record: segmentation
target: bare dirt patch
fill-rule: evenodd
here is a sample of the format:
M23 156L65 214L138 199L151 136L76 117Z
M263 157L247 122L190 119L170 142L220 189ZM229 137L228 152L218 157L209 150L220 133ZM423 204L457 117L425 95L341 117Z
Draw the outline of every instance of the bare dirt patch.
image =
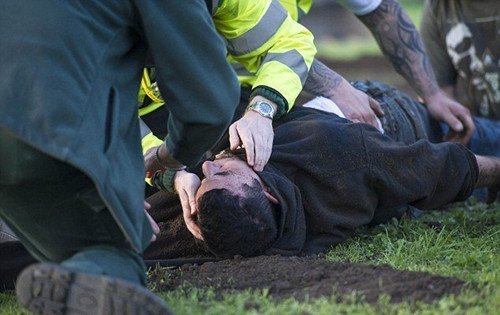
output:
M369 303L376 303L380 295L390 296L390 303L396 303L406 300L410 302L421 301L429 303L446 295L457 294L464 288L465 283L457 278L437 276L428 273L397 270L388 266L379 266L347 263L329 262L324 257L312 256L301 257L263 256L250 258L236 257L232 259L217 261L186 229L182 217L182 211L175 195L163 192L154 195L148 199L152 206L151 213L160 226L161 232L158 240L150 245L145 254L146 261L150 267L160 263L164 266L177 266L173 268L157 268L151 273L150 280L157 291L172 290L187 283L199 288L212 288L220 297L223 293L251 289L269 289L269 296L278 300L293 297L302 301L305 297L314 298L334 295L341 299L355 292L361 296Z
M446 295L457 294L464 288L464 282L453 277L443 277L421 272L398 271L388 266L379 266L345 263L329 262L323 258L310 256L304 257L261 256L252 258L235 257L234 259L215 262L207 262L201 265L193 264L186 264L179 268L171 269L158 269L153 272L150 279L154 282L157 290L171 290L187 283L199 288L212 288L220 298L223 293L243 291L249 289L269 288L269 297L279 300L292 297L301 301L307 297L316 298L334 295L340 300L353 294L371 304L375 304L381 295L389 296L391 304L404 301L413 302L420 301L428 303L441 298Z

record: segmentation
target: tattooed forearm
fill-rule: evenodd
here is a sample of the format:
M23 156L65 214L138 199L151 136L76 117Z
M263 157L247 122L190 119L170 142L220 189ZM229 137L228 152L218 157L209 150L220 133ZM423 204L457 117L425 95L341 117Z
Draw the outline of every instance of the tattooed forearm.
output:
M439 89L428 57L425 51L421 37L410 19L396 0L383 0L379 7L371 13L363 16L358 17L371 31L385 56L389 58L397 72L404 76L407 81L411 84L419 95L425 98L435 94Z
M334 92L335 90L344 79L344 78L334 71L329 68L318 60L314 59L310 69L309 74L304 86L304 91L312 94L316 96L332 97L335 93Z

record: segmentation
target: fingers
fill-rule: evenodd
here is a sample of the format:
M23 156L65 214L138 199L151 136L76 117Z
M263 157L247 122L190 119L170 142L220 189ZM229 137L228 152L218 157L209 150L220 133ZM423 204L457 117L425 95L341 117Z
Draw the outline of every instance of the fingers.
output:
M186 191L187 197L188 197L189 207L190 213L193 217L197 215L196 195L196 192L199 186L200 185L196 186L190 186L188 191Z
M454 111L458 113L451 112L444 117L444 122L450 126L450 132L443 138L447 141L452 141L460 143L465 145L469 142L475 130L475 126L471 115L469 109L458 107Z
M372 114L367 117L365 117L363 122L371 125L378 129L379 129L379 125L377 121L376 116L373 114Z
M195 196L194 192L189 192L185 190L181 190L179 193L179 197L181 202L181 206L183 211L183 217L187 228L191 233L194 237L200 240L204 240L201 234L201 230L197 224L195 220L197 212L197 208L195 202Z
M200 240L204 240L201 234L201 230L194 219L192 219L196 216L192 216L189 208L184 208L184 205L183 208L183 217L187 228L191 233L194 237Z
M370 107L373 111L377 117L379 117L384 116L384 112L379 102L374 99L370 97L369 98L369 103Z
M191 215L191 204L187 193L183 190L182 190L180 191L179 192L179 197L181 204L181 208L182 206L183 213L187 213L187 214Z
M195 201L194 199L190 201L190 208L191 216L193 216L193 217L197 215L198 211L198 209Z
M273 135L269 136L270 135L262 135L258 141L256 141L255 152L255 161L253 169L258 172L262 171L269 160L272 151Z
M463 144L467 144L472 136L475 130L475 126L471 115L469 110L465 110L467 112L460 116L460 117L465 129L464 130Z
M248 133L246 128L240 126L239 121L237 121L230 126L229 133L230 149L235 150L238 146L242 145L245 147L247 162L250 166L254 166L254 143L252 137L252 135Z
M144 156L144 166L146 170L146 178L151 178L154 174L156 170L154 166L156 163L154 156L154 151L156 147L153 147L146 152Z
M237 122L236 122L232 124L229 129L229 136L230 148L231 150L235 150L237 147L241 145L241 140L238 134L237 127Z
M354 123L364 123L369 124L379 129L379 125L376 119L376 116L372 113L367 113L369 114L364 113L358 114L360 113L353 113L349 114L346 114L346 117Z
M446 123L450 128L450 132L444 138L444 140L458 142L463 144L467 144L474 133L475 127L470 111L466 108L452 99L444 93L438 93L430 100L426 100L427 108L432 117L437 120Z
M454 116L450 115L446 117L445 116L445 121L455 133L461 133L464 129L464 127L461 121L457 118Z
M235 149L240 143L245 147L247 162L255 171L262 171L271 156L273 139L274 133L272 127L272 120L262 116L255 112L249 111L242 118L233 124L230 128L230 139L231 149Z
M242 138L242 142L245 149L247 160L248 165L253 166L255 165L255 151L254 143L252 135L248 135L248 136Z
M152 242L156 240L157 239L157 235L159 235L160 231L160 229L158 225L146 210L146 207L144 210L145 214L148 219L153 231L153 235L151 241ZM150 205L146 202L143 204L147 205L146 204ZM150 209L150 206L149 207Z
M346 118L350 119L352 122L356 123L360 122L370 124L378 129L380 128L379 124L377 120L377 116L382 116L384 113L379 103L368 95L361 91L351 88L346 93L342 93L333 100L344 114Z

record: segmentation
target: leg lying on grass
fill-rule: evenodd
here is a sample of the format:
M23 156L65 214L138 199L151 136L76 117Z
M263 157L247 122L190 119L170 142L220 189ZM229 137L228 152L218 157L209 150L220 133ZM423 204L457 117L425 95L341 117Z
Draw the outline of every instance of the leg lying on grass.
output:
M487 203L490 204L497 200L497 196L500 190L500 159L498 158L486 156L475 156L478 164L479 170L479 176L478 180L476 184L477 188L484 187L488 187L488 192Z

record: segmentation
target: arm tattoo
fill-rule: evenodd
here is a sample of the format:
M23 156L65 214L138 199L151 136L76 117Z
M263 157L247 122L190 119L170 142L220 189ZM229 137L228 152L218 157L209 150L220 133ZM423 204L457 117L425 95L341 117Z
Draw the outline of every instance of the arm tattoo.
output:
M383 0L379 7L373 12L363 16L358 17L370 30L375 38L384 55L389 58L397 72L404 76L407 81L411 84L420 96L430 96L436 93L439 89L431 66L421 38L413 23L396 0Z
M343 77L319 61L314 59L312 64L306 81L303 88L307 92L317 96L331 97L335 95L334 91L343 80Z

